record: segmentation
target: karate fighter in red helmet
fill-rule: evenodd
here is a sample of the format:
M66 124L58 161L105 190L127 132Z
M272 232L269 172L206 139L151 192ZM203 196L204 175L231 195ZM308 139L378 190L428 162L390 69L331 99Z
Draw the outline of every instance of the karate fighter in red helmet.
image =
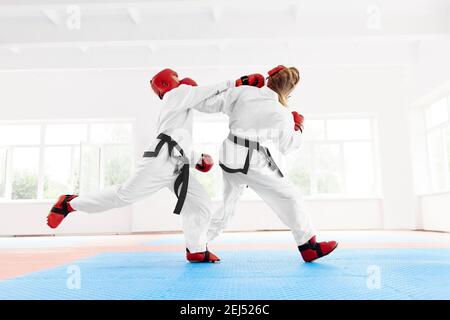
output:
M213 159L207 154L196 155L191 148L193 108L202 111L204 101L232 87L244 85L262 86L265 78L261 75L245 76L235 81L229 81L207 87L198 87L194 80L187 78L179 80L177 73L170 69L164 69L155 75L151 81L151 87L161 100L163 105L158 124L158 135L149 148L144 154L134 174L123 184L109 188L93 194L83 195L61 195L47 217L47 225L55 229L72 211L80 211L90 213L95 213L129 205L166 187L173 191L178 199L174 213L181 214L183 231L185 236L187 260L191 262L215 262L220 260L217 256L207 250L207 232L212 214L210 200L206 192L195 178L189 171L190 166L194 166L199 171L206 172L210 170L213 165Z
M223 143L220 153L220 164L223 174L224 186L223 205L213 217L208 233L208 241L213 240L224 230L229 220L233 215L240 197L246 186L252 188L271 208L279 217L282 222L291 230L303 260L309 262L327 255L337 247L336 241L322 242L316 242L316 232L313 227L308 214L303 208L301 198L297 190L288 179L284 177L271 155L269 150L263 145L269 142L274 143L282 153L286 154L300 146L303 129L303 116L295 112L290 112L287 108L289 96L298 84L300 77L297 68L279 66L269 71L267 86L261 88L247 87L231 88L205 102L205 106L210 103L209 112L223 112L229 116L229 123L230 133Z

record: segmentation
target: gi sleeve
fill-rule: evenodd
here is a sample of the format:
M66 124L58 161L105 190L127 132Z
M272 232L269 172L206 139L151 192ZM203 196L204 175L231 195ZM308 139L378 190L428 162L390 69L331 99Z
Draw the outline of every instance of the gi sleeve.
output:
M217 113L221 112L227 115L230 115L233 109L235 104L238 100L241 89L240 87L233 87L221 92L203 101L194 107L196 110L207 113Z
M202 106L204 106L205 101L212 99L217 96L224 92L230 88L234 87L234 83L231 81L227 81L212 86L200 87L190 87L190 91L187 97L185 104L186 109L194 108L202 112Z
M274 121L276 121L279 132L278 138L279 140L278 142L280 151L285 155L294 150L300 148L302 141L302 135L300 131L294 131L294 124L291 117L289 117L283 114L278 114L278 116L274 117Z

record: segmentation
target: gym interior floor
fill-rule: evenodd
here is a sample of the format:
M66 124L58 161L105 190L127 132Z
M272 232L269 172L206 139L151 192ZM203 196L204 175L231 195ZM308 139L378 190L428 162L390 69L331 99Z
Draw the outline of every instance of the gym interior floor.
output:
M0 299L232 299L450 299L450 234L429 232L383 231L332 231L320 233L320 240L334 239L340 242L338 249L332 254L314 263L303 263L289 232L273 231L245 233L224 233L209 249L221 257L222 261L216 264L192 264L185 261L183 238L182 234L80 236L0 238Z

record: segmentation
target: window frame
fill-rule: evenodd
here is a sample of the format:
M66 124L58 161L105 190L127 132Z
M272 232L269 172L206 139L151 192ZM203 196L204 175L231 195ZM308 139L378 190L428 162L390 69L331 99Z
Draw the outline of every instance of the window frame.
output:
M130 147L134 155L135 141L135 137L136 119L132 118L119 118L117 119L78 119L64 120L58 119L36 120L8 120L0 121L0 126L9 125L40 125L40 138L38 144L16 144L0 145L0 148L6 149L5 188L4 197L0 197L0 202L18 202L22 201L29 202L52 201L52 199L45 198L44 194L45 174L45 150L49 147L64 147L71 148L72 153L74 148L81 148L83 142L77 143L46 143L45 139L47 126L51 125L80 124L87 126L86 142L90 143L91 137L91 126L97 124L127 124L131 125L130 143L120 143L108 142L97 144L101 150L106 146L121 146ZM37 185L36 198L32 199L12 199L12 172L13 162L12 155L17 148L38 148L39 155L37 177ZM135 157L131 157L131 170L135 165ZM99 170L103 170L102 166L104 161L102 157L100 164ZM98 184L102 188L103 181Z
M429 193L437 193L450 192L450 168L448 164L450 160L450 155L448 152L446 144L447 136L445 135L445 131L448 130L450 134L450 95L445 95L447 96L442 96L425 105L422 109L422 118L424 129L425 139L426 165L427 174L429 182ZM444 188L439 188L435 183L432 167L432 156L430 150L430 135L436 132L438 132L441 139L442 143L440 147L444 157L446 165L445 184ZM447 105L447 120L441 123L431 126L428 125L428 115L430 110L434 104L442 99L446 99Z
M372 194L362 195L348 194L347 192L330 194L323 194L317 193L303 196L304 199L315 200L332 199L330 200L341 199L381 199L381 177L379 164L377 124L377 118L375 114L369 113L359 113L357 114L315 114L305 115L306 121L311 120L319 120L324 121L324 139L318 139L304 140L302 144L301 149L305 148L305 144L309 144L311 148L320 144L334 144L338 145L340 158L339 171L343 189L346 187L346 176L344 147L345 143L361 143L365 142L371 144L374 185L374 189ZM371 139L353 139L329 140L327 130L327 120L351 120L356 119L369 120ZM212 117L200 116L194 118L194 125L204 122L228 122L228 117ZM276 151L271 152L277 160L281 169L286 168L287 157ZM239 201L249 202L254 201L263 201L253 193L244 192ZM222 195L223 185L221 173L219 173L220 180L217 189L219 194L211 199L214 201L222 201ZM312 182L318 180L315 176L314 161L313 161L311 170L312 170L310 186L312 192L314 185L317 189L317 183ZM202 145L209 145L213 142L200 142L194 141L197 151L201 151ZM219 150L222 140L217 143L217 149Z
M303 198L312 200L319 199L377 199L381 198L381 178L379 166L378 141L376 115L371 113L360 113L356 114L313 114L305 115L306 121L311 120L319 120L324 122L324 139L312 139L308 140L304 139L300 150L308 146L314 157L314 147L321 144L330 145L337 145L339 152L339 177L341 180L343 192L337 193L321 193L313 192L317 187L317 176L313 160L311 164L311 180L310 185L311 195L303 195ZM346 171L344 147L345 143L371 143L374 186L373 194L361 195L350 194L346 190ZM332 120L354 120L368 120L370 123L370 129L371 139L329 139L328 134L328 128L327 121ZM282 165L286 166L286 156L281 155Z

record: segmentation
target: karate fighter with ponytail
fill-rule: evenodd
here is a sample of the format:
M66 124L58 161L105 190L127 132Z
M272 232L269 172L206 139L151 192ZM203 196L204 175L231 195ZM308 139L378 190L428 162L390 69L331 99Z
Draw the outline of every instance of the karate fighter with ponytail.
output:
M222 112L228 115L230 132L227 139L223 142L220 153L220 165L223 171L224 191L223 207L213 217L208 233L208 241L214 240L224 229L234 213L239 199L246 186L252 188L276 213L282 221L292 232L303 260L309 262L331 253L337 246L336 241L322 242L316 242L316 233L307 214L304 210L298 191L282 173L264 144L270 141L277 145L280 151L284 154L296 149L300 146L303 129L303 116L295 112L289 112L287 108L288 97L300 80L298 69L279 66L269 71L268 84L261 88L247 87L232 88L205 102L205 108L212 112Z
M213 164L212 158L206 154L197 157L191 149L192 123L193 109L201 110L204 101L234 86L247 85L262 86L265 78L261 75L244 76L236 81L229 81L208 87L198 87L192 79L186 78L179 81L177 72L170 69L164 69L155 75L151 81L151 87L162 101L162 110L159 118L158 129L158 136L144 154L133 176L128 179L124 184L106 189L97 193L85 195L61 195L47 217L47 224L52 228L57 228L70 212L77 211L96 213L129 205L156 192L165 187L173 191L178 199L174 212L181 215L186 244L186 257L189 262L215 262L220 260L217 256L207 250L207 232L212 215L210 201L205 191L189 170L190 166L194 166L198 170L205 172L209 171Z

